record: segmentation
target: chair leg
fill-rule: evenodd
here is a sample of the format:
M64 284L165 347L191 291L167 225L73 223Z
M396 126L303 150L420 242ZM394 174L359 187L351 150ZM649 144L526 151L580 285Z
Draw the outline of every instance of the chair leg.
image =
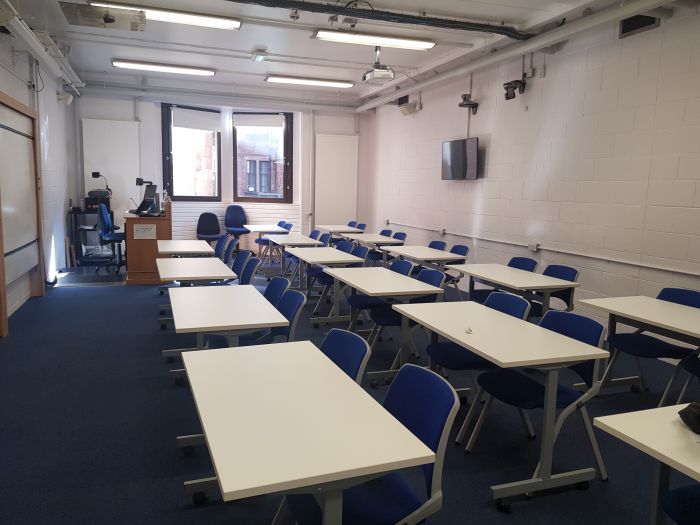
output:
M536 435L535 431L528 413L523 409L518 409L518 411L525 427L527 432L530 439L535 439Z
M378 325L373 328L369 338L368 343L370 347L370 350L373 351L375 343L378 341L385 327L381 326Z
M673 384L675 383L676 379L680 373L680 368L677 364L672 375L669 380L665 388L661 398L659 402L658 407L663 407L667 399Z
M461 427L455 440L455 444L460 445L465 437L470 424L475 414L476 414L477 408L480 404L484 394L484 392L482 389L478 388L474 399L466 415Z
M352 313L351 314L351 318L350 323L348 327L348 331L354 331L359 316L361 312L359 309L353 309Z
M291 511L288 506L285 498L283 498L273 518L271 525L295 525L296 521Z
M492 403L494 398L490 395L487 394L486 400L468 442L465 448L465 452L471 452L472 449L485 421L488 410Z
M647 391L648 389L646 382L644 378L644 372L643 370L641 361L639 357L635 357L636 365L638 369L640 386L641 391Z
M585 428L595 457L602 480L607 480L608 476L604 461L597 442L586 406L585 405L580 407L579 411L581 415L583 422Z
M680 404L685 395L688 388L694 377L694 376L690 375L684 384L679 395L677 399L676 404Z
M330 290L330 286L325 286L323 289L322 293L317 302L315 306L313 311L313 315L317 315L320 307L328 295Z

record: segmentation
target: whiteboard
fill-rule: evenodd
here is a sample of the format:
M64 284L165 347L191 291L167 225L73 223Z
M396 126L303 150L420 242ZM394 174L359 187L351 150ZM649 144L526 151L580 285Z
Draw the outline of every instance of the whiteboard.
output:
M315 134L315 185L314 220L315 224L344 224L351 220L357 219L357 183L358 161L358 135L341 135Z
M85 195L92 189L105 189L105 180L101 178L93 179L91 175L93 171L100 172L106 179L112 191L111 208L114 213L114 223L123 228L123 212L136 207L130 199L140 204L140 188L135 185L135 179L140 176L139 145L139 123L131 121L119 121L88 119L82 119L83 162ZM144 174L143 179L153 180L155 174Z
M33 144L32 139L0 127L0 196L1 194L3 246L6 254L36 240L38 236L35 170ZM6 119L0 117L0 124L9 125ZM31 125L31 119L21 116L27 120Z

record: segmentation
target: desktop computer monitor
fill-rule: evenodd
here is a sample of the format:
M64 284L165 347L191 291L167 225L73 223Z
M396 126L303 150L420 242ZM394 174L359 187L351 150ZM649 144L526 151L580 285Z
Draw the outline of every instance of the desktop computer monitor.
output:
M145 188L143 199L136 211L137 214L148 212L153 206L154 212L158 211L155 207L157 196L157 185L147 184Z

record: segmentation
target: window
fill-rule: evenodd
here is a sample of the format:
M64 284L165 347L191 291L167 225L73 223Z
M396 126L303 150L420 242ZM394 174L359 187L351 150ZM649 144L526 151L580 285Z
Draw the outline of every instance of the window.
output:
M233 113L234 155L234 193L236 201L265 202L292 202L292 181L293 115L289 113Z
M219 111L169 104L162 104L163 179L165 188L173 200L212 201L221 201L220 155L221 145L221 117Z

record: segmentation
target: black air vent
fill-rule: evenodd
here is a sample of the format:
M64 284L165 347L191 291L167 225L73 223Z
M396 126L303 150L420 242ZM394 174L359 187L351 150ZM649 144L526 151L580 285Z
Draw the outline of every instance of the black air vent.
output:
M637 15L620 21L619 30L619 38L624 38L651 29L658 27L660 23L660 18L644 15Z

